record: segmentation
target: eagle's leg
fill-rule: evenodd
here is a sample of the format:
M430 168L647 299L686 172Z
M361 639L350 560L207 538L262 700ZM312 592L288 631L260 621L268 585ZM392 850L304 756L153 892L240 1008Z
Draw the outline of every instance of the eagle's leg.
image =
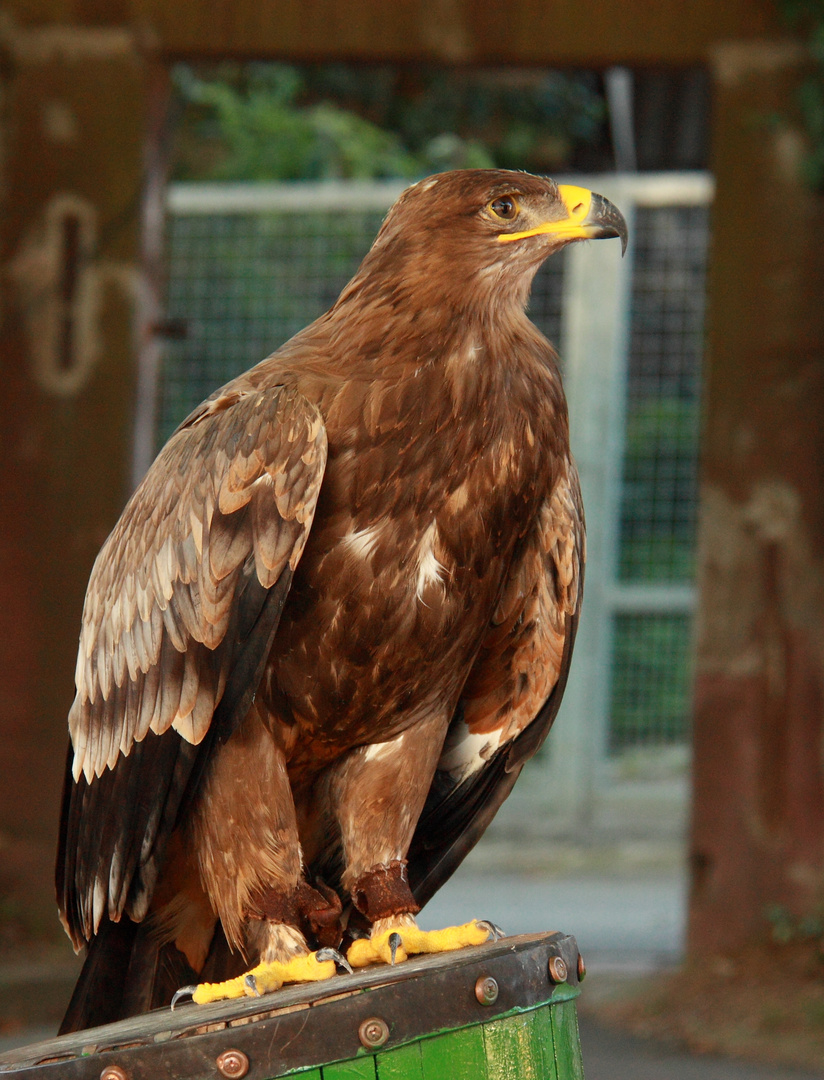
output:
M354 968L380 962L392 964L407 959L408 955L450 951L472 945L481 945L500 933L491 923L476 920L457 926L431 931L420 930L413 916L419 911L407 881L405 861L397 860L388 865L374 867L360 878L352 888L353 904L373 923L369 938L355 940L348 951L347 960Z
M258 952L259 962L249 970L236 978L217 983L203 983L192 989L191 997L198 1005L218 1000L262 995L277 990L285 983L321 981L331 977L336 971L336 959L343 960L332 947L310 952L304 932L291 922L259 917L253 912L246 936L250 951ZM323 897L303 881L290 896L272 889L265 898L269 903L291 908L293 913L290 917L294 923L305 922L299 913L308 895L313 894L322 901Z
M461 926L428 932L419 929L414 917L419 910L407 880L405 859L437 765L449 717L435 714L386 742L357 748L335 767L330 786L333 807L341 832L346 866L341 881L352 897L353 904L372 924L370 937L354 941L346 956L354 968L378 962L395 963L410 954L446 951L483 943L495 936L490 924L473 921Z
M191 817L191 849L196 852L203 885L213 909L217 912L229 945L247 956L257 956L258 962L241 976L221 982L201 984L189 990L197 1003L269 993L287 982L315 981L331 977L337 971L333 952L311 952L306 936L311 933L324 945L336 945L340 939L340 900L331 890L319 891L305 882L294 804L283 751L276 737L275 727L257 703L229 741L221 747L208 774Z

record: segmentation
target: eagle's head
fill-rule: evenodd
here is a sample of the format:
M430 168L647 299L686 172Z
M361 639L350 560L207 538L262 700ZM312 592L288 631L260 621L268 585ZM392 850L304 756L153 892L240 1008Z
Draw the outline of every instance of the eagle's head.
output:
M572 241L619 236L624 251L627 241L627 225L621 212L602 196L576 186L556 184L553 180L521 172L501 170L461 170L430 176L407 189L392 207L358 276L362 286L368 277L386 287L442 304L456 290L482 304L491 299L524 305L536 270L547 257Z

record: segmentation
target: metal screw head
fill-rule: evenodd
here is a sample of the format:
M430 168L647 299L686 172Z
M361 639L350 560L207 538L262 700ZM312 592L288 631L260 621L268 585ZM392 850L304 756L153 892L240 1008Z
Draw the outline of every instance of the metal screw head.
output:
M216 1060L218 1071L229 1080L239 1080L247 1074L250 1065L248 1056L238 1049L229 1049L220 1054Z
M548 963L548 967L550 979L556 983L561 983L566 981L568 974L567 965L561 956L550 956Z
M103 1069L100 1076L100 1080L128 1080L128 1076L124 1069L116 1065L109 1065Z
M586 966L583 958L579 953L577 961L577 971L579 983L583 981L586 975Z
M385 1021L377 1017L373 1017L365 1020L360 1024L358 1032L359 1038L363 1046L368 1049L373 1049L384 1045L387 1041L389 1037L389 1028Z
M498 985L495 979L490 976L480 976L475 983L475 995L478 1001L482 1005L491 1005L497 1000L499 991Z

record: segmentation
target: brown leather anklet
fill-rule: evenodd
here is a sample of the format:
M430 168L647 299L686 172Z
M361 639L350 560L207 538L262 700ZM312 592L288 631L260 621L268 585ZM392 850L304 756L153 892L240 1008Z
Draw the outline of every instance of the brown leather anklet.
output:
M247 918L283 923L297 928L306 936L314 937L320 947L337 947L344 933L341 920L342 906L338 893L319 880L314 888L305 881L301 881L289 892L273 888L262 890L255 894L250 907L246 914Z
M357 879L352 887L351 892L354 906L373 923L379 919L402 914L417 914L421 907L416 903L408 882L405 860L395 860L387 865L381 865L374 867Z

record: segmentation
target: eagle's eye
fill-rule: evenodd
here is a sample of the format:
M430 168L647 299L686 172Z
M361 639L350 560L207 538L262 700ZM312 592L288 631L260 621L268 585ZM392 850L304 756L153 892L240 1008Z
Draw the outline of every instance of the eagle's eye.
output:
M489 208L495 216L507 220L511 220L515 218L519 210L517 202L513 196L508 195L495 198L490 204Z

